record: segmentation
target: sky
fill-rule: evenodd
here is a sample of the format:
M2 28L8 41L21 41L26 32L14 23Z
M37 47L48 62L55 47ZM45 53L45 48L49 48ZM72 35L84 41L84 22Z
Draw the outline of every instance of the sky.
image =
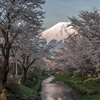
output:
M93 7L100 9L100 0L46 0L46 3L42 6L43 8L43 10L45 13L44 26L42 27L46 27L44 28L48 29L54 25L60 22L68 22L71 21L67 18L69 17L76 16L77 18L81 10L86 11L92 11Z

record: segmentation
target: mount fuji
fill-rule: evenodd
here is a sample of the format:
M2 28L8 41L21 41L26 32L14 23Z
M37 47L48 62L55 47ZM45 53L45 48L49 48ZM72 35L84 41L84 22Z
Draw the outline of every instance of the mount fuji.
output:
M69 35L73 33L78 33L71 27L73 26L68 26L72 23L68 22L60 22L58 23L52 27L45 31L41 33L42 38L46 40L47 41L47 45L48 44L58 47L57 48L61 47L61 46L64 41Z

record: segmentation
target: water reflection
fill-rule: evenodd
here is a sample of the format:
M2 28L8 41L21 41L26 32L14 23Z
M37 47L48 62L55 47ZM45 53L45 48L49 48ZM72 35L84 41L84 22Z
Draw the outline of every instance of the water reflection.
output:
M46 79L42 82L42 89L41 96L42 100L76 100L74 97L73 93L71 88L66 85L65 86L62 82L50 83L48 83L54 79L54 77L52 76Z

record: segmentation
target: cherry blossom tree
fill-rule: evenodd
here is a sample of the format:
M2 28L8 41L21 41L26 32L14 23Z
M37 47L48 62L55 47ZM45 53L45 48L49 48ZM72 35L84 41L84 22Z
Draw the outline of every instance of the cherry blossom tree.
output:
M97 62L99 61L98 52L99 51L95 50L93 43L90 41L85 37L80 34L75 34L71 36L68 36L70 37L66 39L66 40L63 47L62 47L58 53L56 58L58 59L55 61L59 63L57 64L62 64L63 69L65 72L65 68L68 73L68 69L70 73L71 72L75 71L75 69L80 69L81 73L81 77L83 73L84 74L86 75L87 71L91 73L92 77L94 73L96 77L97 76L99 75L97 75L96 66Z
M8 67L9 56L10 50L14 44L18 42L20 43L20 39L24 39L23 40L28 37L30 39L38 34L42 28L42 20L44 12L41 9L43 8L40 6L46 2L43 0L0 0L0 30L0 46L4 62L3 60L2 71L1 75L2 84L2 88L4 88L6 87L6 83L8 71L9 68Z
M90 59L91 57L90 61L88 60L91 64L91 67L94 67L96 71L96 66L99 66L100 64L100 53L99 49L100 51L100 45L99 47L100 43L100 27L99 29L100 25L100 14L98 9L94 8L93 11L90 12L86 11L81 11L79 17L79 19L74 17L70 18L68 19L70 19L72 23L71 26L73 26L74 29L78 31L78 33L87 39L88 39L88 42L86 43L90 43L91 42L92 43L90 47L91 47L91 48L90 52L91 50L90 54L88 49L88 56L91 56Z
M44 62L45 63L44 59L46 59L49 55L50 57L50 48L51 50L52 46L45 45L47 44L42 41L40 43L40 39L38 40L37 38L33 40L30 40L30 42L27 42L23 45L25 46L20 46L19 49L16 54L16 58L18 62L21 66L23 70L23 72L22 81L25 82L26 78L27 72L33 64L37 65L39 65L34 63L36 62L37 63L41 63L42 66Z

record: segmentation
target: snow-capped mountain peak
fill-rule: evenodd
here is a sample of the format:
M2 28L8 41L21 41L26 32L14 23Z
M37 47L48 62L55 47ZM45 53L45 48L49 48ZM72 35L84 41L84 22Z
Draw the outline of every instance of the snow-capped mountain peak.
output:
M42 38L43 38L47 41L47 45L51 40L56 40L57 42L62 40L63 42L65 38L66 39L70 33L71 34L75 32L75 31L70 25L69 27L67 26L71 23L69 22L60 22L58 23L52 27L45 31L41 33Z

